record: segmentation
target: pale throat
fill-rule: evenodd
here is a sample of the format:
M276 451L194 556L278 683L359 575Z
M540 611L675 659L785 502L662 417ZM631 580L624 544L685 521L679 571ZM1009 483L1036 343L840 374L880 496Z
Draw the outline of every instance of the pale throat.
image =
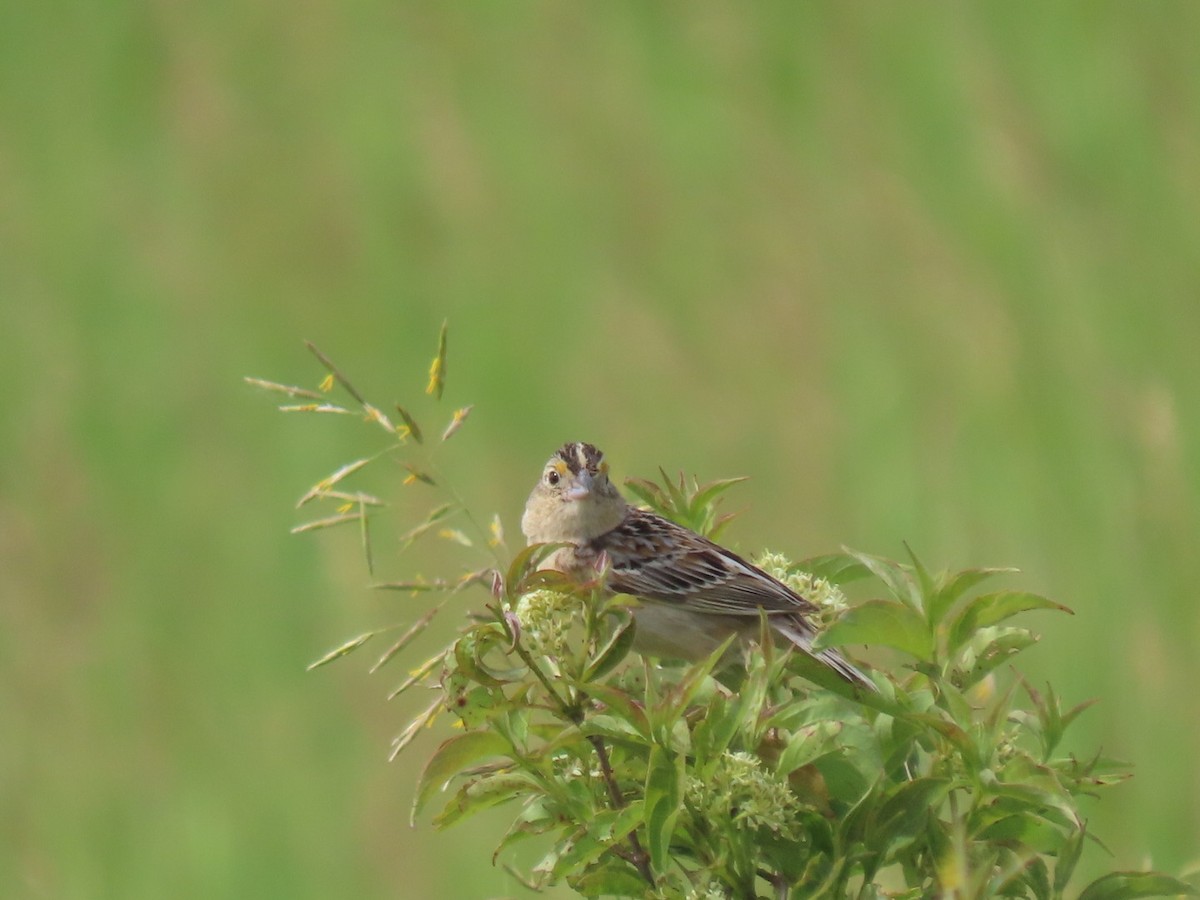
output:
M523 530L531 544L563 541L578 544L585 543L617 527L625 517L627 510L625 502L618 496L610 498L592 497L585 501L550 501L551 509L542 504L527 510L522 522Z

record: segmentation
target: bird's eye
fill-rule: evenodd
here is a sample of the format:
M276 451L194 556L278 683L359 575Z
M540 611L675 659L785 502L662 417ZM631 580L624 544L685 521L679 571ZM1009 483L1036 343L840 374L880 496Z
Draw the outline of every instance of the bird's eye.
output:
M552 469L547 472L546 479L547 483L553 486L558 484L560 480L560 476L557 470Z

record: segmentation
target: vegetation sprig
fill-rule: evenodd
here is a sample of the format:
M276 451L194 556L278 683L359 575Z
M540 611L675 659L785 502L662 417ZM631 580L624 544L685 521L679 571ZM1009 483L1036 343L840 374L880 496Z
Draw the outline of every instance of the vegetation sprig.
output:
M381 589L443 596L479 584L488 592L480 613L443 649L414 667L390 694L394 697L420 687L433 697L393 741L393 758L440 719L456 729L427 758L415 789L413 820L439 801L432 822L439 830L499 804L513 808L513 822L497 842L493 863L523 842L537 841L545 853L528 871L512 873L533 890L564 882L584 896L727 898L1029 897L1065 898L1085 845L1103 846L1088 830L1082 802L1128 777L1128 765L1099 754L1083 759L1060 750L1065 731L1090 703L1066 707L1051 687L1032 687L1011 664L1015 656L1038 640L1023 618L1035 611L1070 612L1049 598L1021 590L983 590L1012 569L976 569L933 575L912 552L904 563L849 550L792 563L780 554L762 554L756 562L821 605L827 619L820 646L865 645L891 666L874 669L879 695L860 704L797 677L794 657L763 636L741 666L718 668L724 647L702 663L674 668L631 656L634 599L605 593L602 579L582 585L538 567L554 545L536 545L508 555L499 516L483 527L432 462L428 435L454 436L472 407L459 407L441 430L422 428L409 408L395 403L398 424L369 402L322 352L308 345L329 374L318 391L247 378L287 398L286 412L356 414L388 433L387 447L338 468L303 494L298 505L333 504L333 512L296 526L298 532L357 523L369 571L374 569L370 521L388 506L374 494L349 490L343 485L379 459L398 459L406 482L430 485L447 497L401 536L403 547L432 536L488 553L488 564L451 577L379 583ZM701 484L662 475L661 482L627 481L629 489L653 509L708 536L726 525L719 499L740 478ZM1088 900L1198 894L1190 884L1159 872L1113 872L1069 895ZM371 668L387 669L433 620L444 600L393 630L403 630ZM443 325L426 392L439 401L445 388L447 333ZM356 651L383 631L354 636L312 664L312 669ZM339 384L354 404L332 403L326 397ZM849 602L847 585L870 599ZM473 534L451 527L458 517Z

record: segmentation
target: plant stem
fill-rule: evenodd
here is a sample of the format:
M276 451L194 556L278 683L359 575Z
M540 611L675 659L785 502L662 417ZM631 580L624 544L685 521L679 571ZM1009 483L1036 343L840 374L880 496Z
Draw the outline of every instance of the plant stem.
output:
M587 737L595 750L613 809L621 809L626 805L616 779L603 739L598 735L591 735ZM630 860L651 887L656 886L648 855L641 845L636 830L629 832L628 839L631 849Z

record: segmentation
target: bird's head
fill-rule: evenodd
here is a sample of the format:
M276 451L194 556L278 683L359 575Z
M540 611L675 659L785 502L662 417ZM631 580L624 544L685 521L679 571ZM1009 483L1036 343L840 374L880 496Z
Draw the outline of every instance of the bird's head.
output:
M608 477L608 467L601 452L593 445L582 442L572 442L564 445L550 457L527 502L522 524L523 531L530 542L566 541L579 544L597 537L619 524L625 514L626 503Z

